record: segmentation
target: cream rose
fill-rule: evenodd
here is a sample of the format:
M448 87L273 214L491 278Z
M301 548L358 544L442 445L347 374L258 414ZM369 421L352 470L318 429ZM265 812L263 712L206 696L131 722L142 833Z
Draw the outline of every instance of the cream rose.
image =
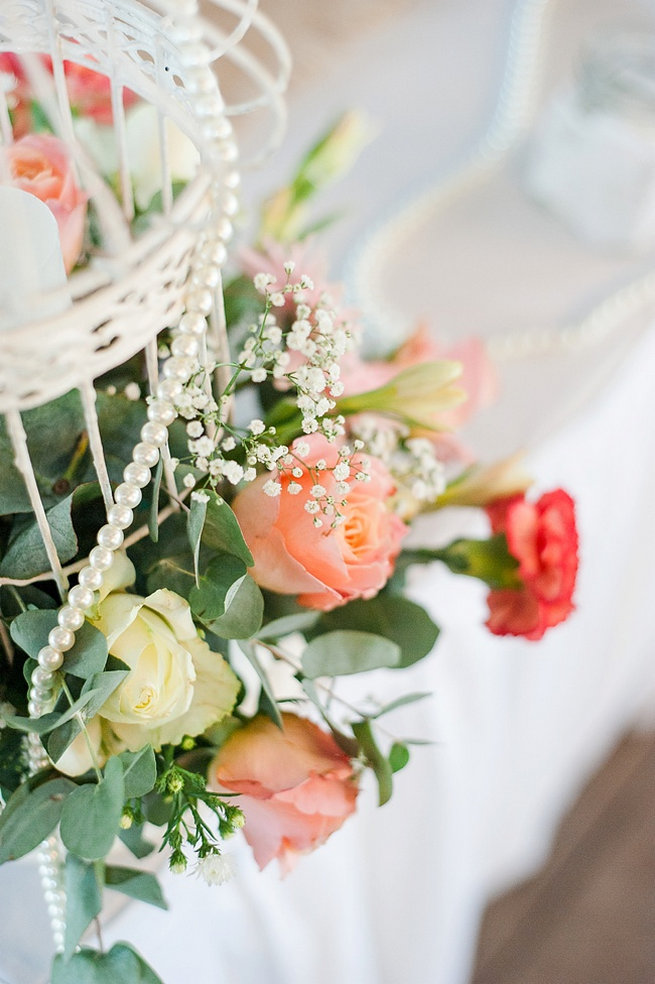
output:
M109 726L102 731L107 742L135 751L150 742L156 750L165 744L180 742L185 735L195 736L231 712L239 689L238 680L220 654L214 653L198 635L187 602L169 589L161 589L145 598L122 591L113 591L99 601L91 621L106 636L110 654L122 661L131 672L100 709L99 715ZM124 573L129 575L131 564L120 562Z

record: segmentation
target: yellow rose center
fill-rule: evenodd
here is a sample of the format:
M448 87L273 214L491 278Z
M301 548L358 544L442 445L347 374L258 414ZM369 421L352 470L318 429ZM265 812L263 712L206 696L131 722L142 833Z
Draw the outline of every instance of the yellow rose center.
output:
M153 687L149 686L144 686L141 690L138 700L135 705L134 709L139 711L143 710L147 710L156 697L156 693Z

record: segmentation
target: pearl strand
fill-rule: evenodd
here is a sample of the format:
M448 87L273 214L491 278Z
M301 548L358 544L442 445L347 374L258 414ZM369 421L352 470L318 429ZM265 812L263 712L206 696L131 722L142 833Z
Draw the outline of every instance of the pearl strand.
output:
M173 28L182 63L189 68L189 92L196 97L194 106L201 125L209 166L216 176L211 185L210 228L201 239L191 264L184 300L184 313L173 337L170 357L162 364L162 377L147 411L148 421L141 429L140 436L114 495L115 503L107 512L107 522L98 531L96 543L57 617L58 625L49 632L48 643L38 652L37 665L31 675L28 699L28 714L36 719L54 706L56 677L65 663L65 655L75 644L75 633L84 625L85 617L124 539L124 533L133 523L134 511L168 440L168 428L178 416L173 402L187 381L199 369L199 358L205 350L206 320L214 306L214 291L221 281L221 268L227 259L227 244L233 236L232 218L239 208L235 193L241 178L234 165L239 157L230 122L223 115L223 103L209 65L208 49L201 41L203 30L195 0L177 0L176 15L187 19ZM50 836L38 850L39 872L51 923L55 952L64 951L66 924L66 896L62 880L63 848L57 835ZM32 775L50 763L39 736L30 734L27 740L29 770Z

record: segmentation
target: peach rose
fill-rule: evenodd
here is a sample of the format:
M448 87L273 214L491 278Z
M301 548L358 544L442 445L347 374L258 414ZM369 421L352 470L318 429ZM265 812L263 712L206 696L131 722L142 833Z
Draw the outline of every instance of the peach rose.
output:
M305 506L318 503L314 493L318 482L338 504L343 498L333 471L340 461L337 448L318 434L294 443L291 453L303 443L309 445L309 453L293 464L302 464L302 474L296 477L287 472L280 475L281 493L273 498L263 491L269 477L263 474L236 497L233 508L255 562L250 574L261 587L287 594L297 594L299 603L325 612L356 598L372 598L390 578L402 540L408 529L399 517L390 511L388 502L395 490L391 475L378 459L367 457L369 481L357 481L351 474L347 503L342 510L345 521L333 529L327 516L320 527L315 525L316 511L313 515ZM322 460L326 467L318 472L315 465Z
M67 273L73 268L80 254L83 242L87 197L76 184L70 159L65 144L57 138L48 134L28 134L4 149L13 185L35 196L47 205L57 221L64 263Z
M252 850L261 870L274 858L278 858L283 874L291 870L299 854L308 852L325 842L354 810L358 790L350 761L330 735L308 720L284 712L282 717L285 730L281 730L269 719L262 714L231 735L220 749L210 768L210 781L222 789L240 794L236 802L245 815L244 835Z

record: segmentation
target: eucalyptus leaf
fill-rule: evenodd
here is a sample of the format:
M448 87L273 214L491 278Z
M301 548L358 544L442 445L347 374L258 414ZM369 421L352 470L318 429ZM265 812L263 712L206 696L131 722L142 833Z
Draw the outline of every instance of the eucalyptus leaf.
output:
M150 538L153 542L157 543L159 539L159 526L158 522L159 502L159 496L163 472L163 457L160 455L153 478L151 488L151 496L152 496L148 519L148 525Z
M64 876L66 895L66 926L63 959L69 960L83 934L90 924L100 913L102 906L102 892L94 865L85 862L69 853L66 857Z
M72 955L67 962L61 954L55 957L52 968L51 984L120 984L163 984L162 980L127 943L116 943L107 954L84 947Z
M206 623L209 630L222 638L239 640L248 639L258 632L262 622L264 607L263 597L259 588L249 575L245 575L239 582L236 591L227 601L225 613L219 618Z
M439 629L422 607L402 596L383 594L369 600L356 600L332 612L322 615L316 627L316 631L353 630L378 634L395 643L401 650L401 659L395 664L396 668L404 668L414 664L432 651L438 637Z
M385 667L398 667L401 657L401 650L395 643L385 637L362 631L343 630L328 632L314 638L305 648L302 658L302 673L310 679L323 676L335 676L352 674Z
M155 756L152 746L148 745L136 752L123 752L119 757L122 763L124 780L124 794L126 800L143 796L150 792L154 787L157 776L157 770Z
M62 776L47 781L33 788L30 780L23 783L10 797L6 807L0 815L0 863L19 858L27 854L38 846L54 829L59 821L67 797L77 790L76 784Z
M86 620L75 635L75 645L67 652L65 667L66 672L77 677L86 678L103 670L107 660L107 645L105 636ZM30 610L20 614L12 622L10 630L13 641L31 657L36 659L41 648L47 645L49 632L57 625L57 612L52 610Z
M193 559L193 566L196 586L199 586L199 556L201 540L207 513L207 502L203 499L192 499L191 505L187 518L187 532Z
M155 848L153 844L144 838L141 825L135 823L127 829L120 829L118 836L132 854L138 859L142 859L152 854Z
M204 622L212 622L222 617L233 603L241 583L247 574L245 562L233 554L219 553L210 563L199 581L198 586L194 586L189 594L189 604L194 614Z
M261 708L281 730L283 727L282 720L272 688L268 676L257 655L254 645L248 642L243 641L238 644L242 651L256 671L267 699L266 704Z
M0 564L0 575L13 578L29 578L49 570L51 566L36 519L31 521L12 538ZM77 554L78 542L73 525L71 513L73 497L69 496L45 512L59 560L64 564Z
M433 696L432 692L419 692L405 695L385 705L374 714L368 715L372 719L376 719L402 706L409 705Z
M276 640L296 632L304 633L315 625L319 617L319 613L308 611L280 617L269 622L260 629L257 634L258 639L265 640Z
M191 554L172 555L168 557L163 557L154 562L147 574L146 584L148 593L152 593L162 588L167 588L186 598L195 584Z
M367 763L372 769L378 782L379 796L378 802L381 807L391 798L393 788L392 767L388 759L382 753L378 747L373 734L370 720L366 719L351 724L354 735L359 743Z
M105 870L105 882L107 887L115 890L131 898L153 905L162 909L168 908L158 881L156 877L149 873L124 867L112 866L107 866Z
M254 560L244 538L233 510L221 497L214 493L208 493L210 497L208 502L204 528L202 534L202 541L210 548L234 554L238 557L249 567L253 566Z
M119 758L113 757L106 763L102 780L96 783L90 783L77 787L65 800L61 815L60 830L62 840L66 848L72 853L82 858L93 860L104 858L111 847L117 833L124 804L124 785L122 764Z

